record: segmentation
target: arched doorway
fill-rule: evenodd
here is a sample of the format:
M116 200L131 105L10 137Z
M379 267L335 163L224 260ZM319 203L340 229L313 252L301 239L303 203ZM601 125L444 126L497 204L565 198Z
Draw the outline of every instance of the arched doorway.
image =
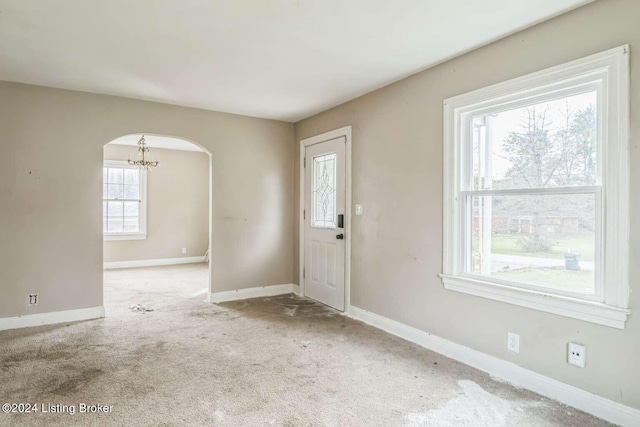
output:
M204 300L210 289L210 269L208 261L211 238L211 153L197 143L184 138L146 133L135 133L116 138L104 146L102 215L103 219L104 301L107 315L147 312L165 306L176 299L200 298ZM147 168L131 163L141 158L142 150L146 159L155 162Z

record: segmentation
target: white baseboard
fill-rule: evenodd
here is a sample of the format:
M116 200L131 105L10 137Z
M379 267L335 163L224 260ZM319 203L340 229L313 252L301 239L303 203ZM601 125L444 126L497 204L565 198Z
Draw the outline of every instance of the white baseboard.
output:
M515 364L460 345L409 326L353 306L349 306L348 315L353 318L422 346L502 379L508 382L573 407L620 426L640 426L640 410L635 409L526 369Z
M115 269L134 268L143 267L159 266L174 265L206 262L206 256L199 256L197 257L189 257L171 258L159 259L139 260L129 261L109 262L105 262L103 265L104 270Z
M0 330L6 330L30 327L78 321L101 318L105 317L105 310L103 306L96 307L36 314L4 318L0 318Z
M209 293L208 297L208 301L214 303L218 303L246 299L281 295L291 293L300 294L300 289L298 285L292 284L283 284L281 285L275 285L242 289L237 290L213 293Z

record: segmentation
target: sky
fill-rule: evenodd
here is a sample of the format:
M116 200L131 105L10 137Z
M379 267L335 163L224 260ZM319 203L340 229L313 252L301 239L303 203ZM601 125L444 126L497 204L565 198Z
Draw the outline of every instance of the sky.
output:
M527 107L522 107L498 113L493 116L493 128L492 149L493 155L491 159L493 171L493 179L498 180L503 179L506 173L511 168L511 163L505 158L506 152L503 146L503 141L508 137L511 132L519 132L523 131L522 124L528 121ZM585 93L537 104L533 104L537 111L544 111L545 107L547 108L547 116L555 126L550 127L552 134L554 129L558 129L559 125L566 120L567 105L570 113L575 113L597 103L597 92L593 91ZM477 162L474 152L474 164Z

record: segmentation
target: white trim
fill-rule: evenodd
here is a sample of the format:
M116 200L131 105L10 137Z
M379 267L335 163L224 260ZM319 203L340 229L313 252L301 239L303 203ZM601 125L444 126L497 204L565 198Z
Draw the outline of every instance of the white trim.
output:
M203 295L207 295L209 294L209 290L208 288L204 288L199 291L192 294L191 296L192 298L197 297Z
M304 279L303 275L305 264L305 253L304 249L305 245L305 222L304 218L305 200L305 183L306 175L304 165L306 147L316 144L332 140L344 136L346 145L345 156L346 167L345 172L346 197L345 204L345 280L345 313L348 313L350 305L351 269L352 219L352 127L349 125L344 127L312 137L304 139L300 141L300 152L299 167L300 171L299 182L299 192L300 194L299 205L299 283L301 295L304 295Z
M110 241L133 240L144 240L148 237L146 233L114 233L116 234L103 233L103 241Z
M624 329L625 323L631 310L614 307L600 303L520 288L503 285L492 282L486 282L462 276L449 276L444 274L440 276L446 289L452 290L496 300L546 312L599 324L619 329Z
M578 409L613 423L626 427L636 426L640 425L640 410L632 408L532 371L515 364L452 342L409 326L359 308L351 306L349 310L349 316L375 327L475 368L507 381L514 385L519 386Z
M212 256L213 238L213 181L214 177L213 172L213 156L207 151L209 158L208 192L209 204L208 208L209 213L208 218L208 247L204 257L204 262L207 262L208 266L207 285L207 295L212 292L212 267L213 263L211 261Z
M300 287L295 284L283 284L281 285L276 285L257 287L212 293L208 293L208 301L212 303L218 303L230 301L249 299L253 298L268 297L293 293L299 295L300 295Z
M444 171L443 196L443 284L446 289L462 292L612 327L623 329L628 316L629 282L629 206L630 182L629 159L629 122L630 106L629 45L617 48L448 99L444 101ZM599 93L606 108L601 111L601 134L598 140L607 144L600 150L599 165L603 165L601 190L588 187L576 188L575 192L595 192L600 219L595 226L602 230L596 233L596 266L597 288L594 296L584 298L574 293L564 298L550 288L538 292L529 286L509 286L487 277L465 277L464 259L466 239L464 228L464 196L468 194L549 193L573 193L574 189L496 190L473 191L468 185L467 169L463 166L469 161L461 144L466 133L465 123L472 114L504 109L595 85L600 88Z
M478 190L465 190L459 192L465 196L485 196L516 195L538 195L561 194L595 194L600 190L601 186L578 186L572 187L569 186L565 187L537 188L513 189L502 189L494 190L496 189Z
M20 316L5 318L0 318L0 331L5 330L15 329L62 323L96 319L105 317L105 310L103 306L98 307L52 312L35 314Z
M201 146L185 138L151 134L147 133L134 134L124 135L113 140L108 144L115 145L139 148L139 139L144 135L147 147L151 149L174 150L192 152L200 152L208 154Z
M123 168L134 169L138 169L138 167L133 165L130 165L127 160L120 160L104 159L103 162L103 167Z
M114 269L134 268L143 267L174 265L206 262L206 258L202 255L197 257L189 257L173 258L159 259L137 260L130 261L108 262L103 263L103 269L107 270Z

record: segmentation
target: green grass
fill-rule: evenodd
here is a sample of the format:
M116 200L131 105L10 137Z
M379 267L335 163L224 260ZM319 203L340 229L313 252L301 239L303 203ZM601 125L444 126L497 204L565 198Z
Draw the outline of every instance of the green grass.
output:
M496 234L491 236L491 244L492 253L555 259L564 259L564 253L569 249L574 253L578 253L581 255L580 260L594 262L594 249L595 245L593 236L585 235L556 235L551 237L555 244L551 252L525 252L517 243L522 234L516 234L506 235Z
M530 269L510 270L492 273L492 277L505 280L536 285L550 286L569 291L573 291L585 293L592 293L594 285L594 276L593 271L587 271L583 270L575 271L569 271L561 269L553 269L534 268Z

